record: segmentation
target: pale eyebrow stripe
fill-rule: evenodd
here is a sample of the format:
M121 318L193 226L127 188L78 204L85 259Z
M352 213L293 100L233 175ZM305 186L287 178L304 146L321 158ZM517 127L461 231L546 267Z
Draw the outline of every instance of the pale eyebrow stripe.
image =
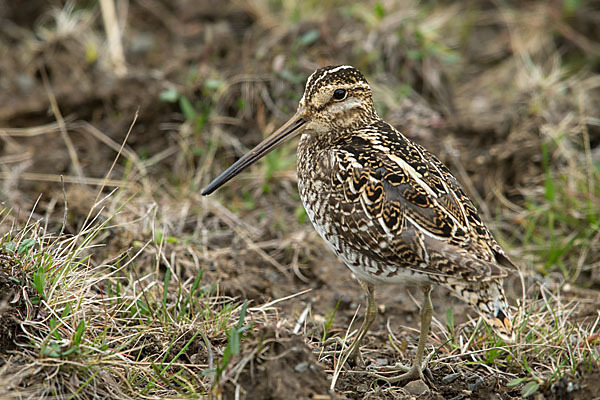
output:
M363 88L370 89L370 86L366 83L361 82L361 83L356 84L344 85L329 85L325 86L325 88L330 89L336 88L337 89L347 89L347 90L355 88Z
M345 69L352 69L353 67L349 65L343 65L339 66L330 70L326 71L327 74L332 73L334 73L340 70Z
M353 67L348 65L342 65L340 66L339 66L330 70L324 71L324 73L313 82L313 85L315 85L322 79L328 75L339 71L345 69L353 69Z

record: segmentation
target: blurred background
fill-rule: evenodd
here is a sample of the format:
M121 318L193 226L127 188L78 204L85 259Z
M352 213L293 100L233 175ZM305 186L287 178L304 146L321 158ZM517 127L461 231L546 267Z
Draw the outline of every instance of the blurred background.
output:
M462 183L496 237L523 272L528 298L541 299L541 287L579 301L577 325L597 316L600 269L600 2L591 0L513 1L454 1L218 0L0 1L0 199L3 211L2 233L35 220L47 234L76 235L96 221L111 221L95 238L92 265L115 265L115 259L135 260L128 287L147 274L168 289L172 273L185 288L191 286L200 272L204 283L215 286L228 301L258 304L313 289L279 305L276 325L292 328L306 309L311 316L300 324L307 343L344 333L364 296L349 272L332 255L310 225L296 192L295 140L279 149L207 199L198 193L209 181L293 114L308 76L318 67L349 63L362 71L372 85L377 112L406 135L439 156ZM415 339L419 307L404 288L390 287L378 294L381 315L366 345L383 351L370 356L373 364L388 356L386 323L400 336ZM485 390L504 399L521 396L524 385L534 382L538 392L551 397L559 378L598 375L596 365L582 374L572 362L567 372L561 367L511 371L524 380L510 387L507 380ZM434 304L439 322L433 333L442 348L449 326L470 321L459 303L448 310L448 293L437 293ZM374 394L368 379L351 375L338 382L340 393ZM209 338L222 352L231 337L216 328ZM507 288L516 303L523 295L519 276ZM214 382L209 375L196 378L207 392ZM458 382L454 392L432 391L431 396L454 396L462 390ZM163 396L187 392L165 384ZM118 395L133 396L140 385L130 380L131 388ZM313 378L326 388L329 371ZM320 362L333 369L334 359L319 355ZM597 337L596 324L582 336ZM451 373L446 369L433 375L438 380ZM157 343L169 343L169 334L163 333ZM208 362L206 353L196 363ZM220 385L216 393L229 393Z

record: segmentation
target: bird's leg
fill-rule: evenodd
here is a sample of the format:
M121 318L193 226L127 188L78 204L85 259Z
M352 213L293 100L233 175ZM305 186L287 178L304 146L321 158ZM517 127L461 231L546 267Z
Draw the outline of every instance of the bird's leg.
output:
M358 279L359 283L366 293L367 301L366 313L362 324L355 339L349 348L343 352L341 359L343 364L349 359L353 359L358 364L362 364L362 361L359 350L360 344L377 315L377 310L374 298L374 285Z
M386 381L390 383L405 381L409 381L417 379L423 379L423 370L426 366L427 362L423 363L423 358L426 342L431 324L433 308L430 296L431 290L431 286L423 286L424 300L420 313L421 327L417 350L414 361L411 367L399 366L395 366L394 369L397 370L406 371L404 374L393 377L388 377L377 374L371 374L378 378Z

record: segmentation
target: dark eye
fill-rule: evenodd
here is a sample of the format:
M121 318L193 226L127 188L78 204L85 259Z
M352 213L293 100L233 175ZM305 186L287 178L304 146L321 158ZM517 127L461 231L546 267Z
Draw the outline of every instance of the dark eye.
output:
M338 101L340 101L346 98L347 94L347 91L344 89L336 89L333 94L333 98Z

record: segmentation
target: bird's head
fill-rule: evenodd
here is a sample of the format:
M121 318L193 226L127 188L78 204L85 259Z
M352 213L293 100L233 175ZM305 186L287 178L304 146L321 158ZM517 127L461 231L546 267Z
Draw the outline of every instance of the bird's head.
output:
M301 99L296 113L282 126L237 161L212 182L202 191L202 195L208 195L237 175L243 170L289 139L303 132L315 135L322 139L328 140L337 133L366 124L378 118L373 105L371 89L363 74L354 67L344 65L319 68L308 78L304 93Z
M317 70L308 78L303 96L300 100L297 115L301 115L306 122L305 130L319 134L330 134L367 124L377 118L373 103L370 85L360 71L353 67L345 65L321 68Z

